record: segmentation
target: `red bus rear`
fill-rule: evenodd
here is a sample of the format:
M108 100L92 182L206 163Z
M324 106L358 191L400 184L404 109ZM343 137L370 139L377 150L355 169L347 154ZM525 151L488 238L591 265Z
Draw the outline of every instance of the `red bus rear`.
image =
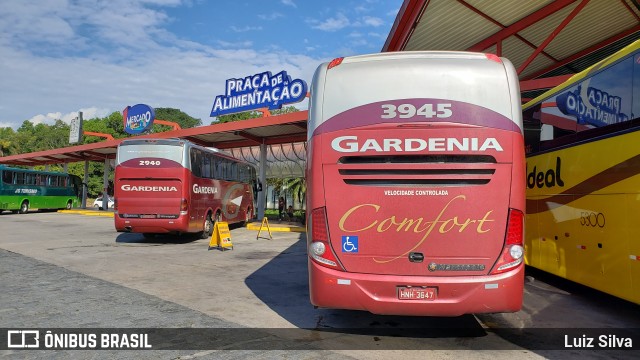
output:
M380 314L453 316L469 313L508 312L518 311L522 307L523 281L524 154L518 83L515 71L508 61L480 54L423 52L352 57L320 66L314 77L311 99L307 167L309 223L308 237L310 297L313 304L322 307L362 310Z
M197 146L185 140L173 139L156 140L125 140L119 145L115 175L115 226L117 231L142 233L146 236L167 233L198 233L205 238L211 236L215 221L223 221L231 223L245 222L253 218L255 213L254 198L256 179L256 172L254 167L215 150Z

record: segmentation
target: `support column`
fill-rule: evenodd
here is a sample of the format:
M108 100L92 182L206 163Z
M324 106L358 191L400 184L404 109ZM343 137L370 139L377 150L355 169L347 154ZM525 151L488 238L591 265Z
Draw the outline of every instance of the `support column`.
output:
M106 212L108 209L108 201L109 197L108 192L108 183L110 166L108 158L105 158L104 165L103 185L103 189L102 202L103 208Z
M260 151L259 174L259 180L262 185L262 190L258 194L258 210L257 214L258 216L258 220L262 220L265 216L266 202L267 187L266 180L266 169L267 165L266 161L267 155L267 149L266 144L262 143L260 146Z
M85 160L84 167L84 176L82 190L82 200L81 207L82 209L86 209L87 196L88 184L88 178L89 164L88 160Z
M63 171L66 173L68 173L68 163L64 163L63 166Z

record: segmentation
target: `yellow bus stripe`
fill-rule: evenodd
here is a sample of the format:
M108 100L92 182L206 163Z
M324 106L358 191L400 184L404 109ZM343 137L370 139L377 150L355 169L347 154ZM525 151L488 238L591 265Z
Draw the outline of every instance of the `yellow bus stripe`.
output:
M621 181L640 174L640 155L635 156L604 170L566 190L558 194L542 199L526 199L526 210L527 214L534 214L543 212L554 209L560 206L565 205L571 202Z

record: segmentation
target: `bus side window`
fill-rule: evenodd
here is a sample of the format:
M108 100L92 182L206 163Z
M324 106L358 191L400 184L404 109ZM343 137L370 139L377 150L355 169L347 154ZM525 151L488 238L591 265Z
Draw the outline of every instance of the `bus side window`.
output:
M8 184L13 184L13 171L10 171L6 170L2 172L2 179L3 183Z
M238 176L238 171L237 167L238 167L236 162L231 161L230 164L231 172L230 176L230 180L234 181L238 181L239 177Z
M192 148L191 151L191 169L194 176L201 177L202 175L202 155L200 151L200 150Z
M204 154L203 159L202 177L207 178L211 178L211 156L208 154Z

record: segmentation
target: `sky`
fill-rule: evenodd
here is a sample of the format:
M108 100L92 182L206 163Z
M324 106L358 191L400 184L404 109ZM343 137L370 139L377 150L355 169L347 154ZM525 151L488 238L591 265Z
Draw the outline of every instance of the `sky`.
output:
M402 0L234 0L0 0L0 127L18 128L24 121L52 124L58 118L68 123L82 110L84 119L102 117L139 103L155 107L177 108L202 121L203 125L211 124L210 113L215 97L225 93L225 80L244 77L268 71L274 74L284 70L293 78L302 79L310 85L313 73L319 64L337 57L380 52L402 4ZM294 106L306 110L306 101Z

